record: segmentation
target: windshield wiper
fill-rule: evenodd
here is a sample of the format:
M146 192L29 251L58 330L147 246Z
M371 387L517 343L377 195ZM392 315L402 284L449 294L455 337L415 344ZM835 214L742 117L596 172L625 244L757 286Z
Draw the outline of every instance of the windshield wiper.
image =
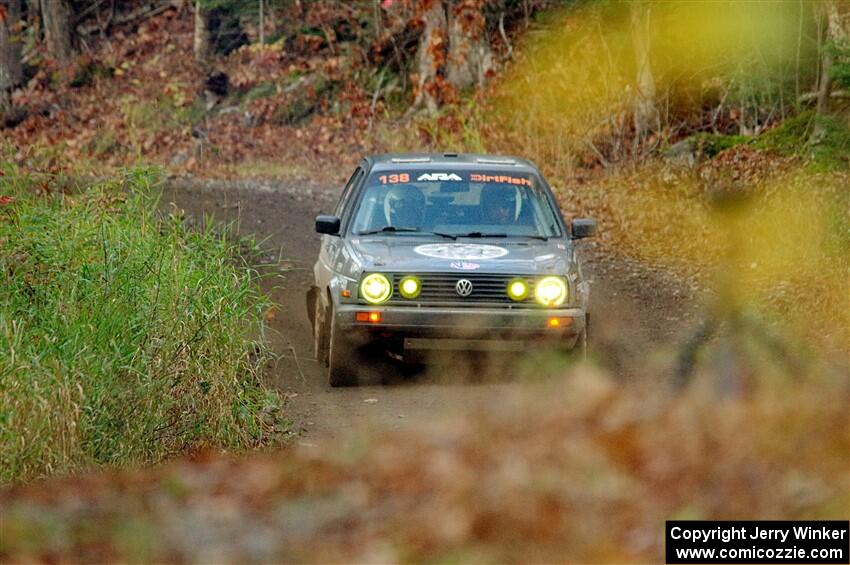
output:
M433 232L424 232L422 233L427 233L432 235L436 235L438 236L455 240L456 240L458 235L439 232L435 232L431 231Z
M434 235L454 240L457 236L451 234L421 230L417 228L407 227L386 226L380 229L364 231L356 234L362 236L367 235L371 235L383 233L394 233L398 232L415 233L420 233L426 235Z
M548 237L539 235L516 234L496 233L485 233L479 231L475 232L471 232L466 234L458 234L457 237L482 238L497 238L518 237L539 239L544 241L548 241Z
M359 235L372 235L381 233L396 232L419 232L420 230L416 228L401 227L391 226L386 226L380 229L370 230L356 233Z
M465 234L458 234L458 237L481 238L504 238L508 237L508 234L502 233L485 233L478 231L474 232L470 232Z

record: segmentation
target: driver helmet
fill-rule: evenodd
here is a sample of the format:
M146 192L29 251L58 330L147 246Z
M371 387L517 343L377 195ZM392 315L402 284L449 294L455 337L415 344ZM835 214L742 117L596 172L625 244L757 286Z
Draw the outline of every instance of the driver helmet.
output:
M511 186L500 184L491 183L484 186L481 191L480 200L480 204L483 211L484 220L491 223L502 224L506 224L513 223L519 215L521 202L518 196L516 188Z
M411 185L396 185L389 189L384 201L384 212L388 225L398 228L421 228L424 218L426 203L426 198L419 189Z

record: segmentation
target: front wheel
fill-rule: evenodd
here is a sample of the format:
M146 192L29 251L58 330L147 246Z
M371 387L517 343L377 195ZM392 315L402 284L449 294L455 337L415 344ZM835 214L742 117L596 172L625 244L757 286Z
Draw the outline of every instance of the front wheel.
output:
M358 382L356 348L350 344L336 324L333 306L328 309L329 314L326 319L329 339L327 356L328 380L331 387L357 386Z

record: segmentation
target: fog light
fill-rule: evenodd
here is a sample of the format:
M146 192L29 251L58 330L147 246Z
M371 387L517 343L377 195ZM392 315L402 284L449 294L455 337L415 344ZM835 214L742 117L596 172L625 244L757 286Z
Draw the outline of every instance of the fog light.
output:
M565 281L562 278L554 276L544 277L544 278L537 282L535 289L535 297L540 304L551 307L560 305L564 303L567 297L567 289Z
M411 299L415 298L420 294L421 288L421 284L419 280L412 276L406 276L400 282L399 287L399 291L402 296L407 299Z
M372 304L379 304L389 299L392 293L392 286L385 275L378 273L372 273L363 278L360 285L360 295L368 302Z
M507 292L510 298L515 301L521 301L528 297L529 291L528 284L524 280L518 279L514 279L508 283Z

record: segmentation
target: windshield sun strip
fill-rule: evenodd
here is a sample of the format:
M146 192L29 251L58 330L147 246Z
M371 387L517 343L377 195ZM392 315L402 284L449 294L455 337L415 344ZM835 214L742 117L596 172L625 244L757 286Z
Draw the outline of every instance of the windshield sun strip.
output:
M440 167L438 172L418 167L414 169L397 168L395 174L400 178L409 179L409 185L446 184L446 175L453 175L452 170L460 175L461 183L474 176L478 178L514 178L516 182L507 184L515 186L519 190L527 187L534 195L526 197L535 211L533 221L539 233L535 234L508 234L507 237L536 239L547 241L552 238L560 238L564 235L563 219L557 204L546 183L537 173L528 171L505 174L505 171L454 169ZM392 184L381 184L376 180L379 176L392 174L386 170L373 170L364 178L353 203L351 217L346 231L351 235L357 236L366 235L381 235L377 230L365 229L355 230L354 226L364 221L359 217L369 192L380 186L388 187ZM417 232L408 232L417 235L435 235L439 237L456 239L465 235L441 231L423 230ZM418 180L425 174L434 176L434 180ZM547 218L537 217L542 212ZM482 182L475 180L475 184Z

